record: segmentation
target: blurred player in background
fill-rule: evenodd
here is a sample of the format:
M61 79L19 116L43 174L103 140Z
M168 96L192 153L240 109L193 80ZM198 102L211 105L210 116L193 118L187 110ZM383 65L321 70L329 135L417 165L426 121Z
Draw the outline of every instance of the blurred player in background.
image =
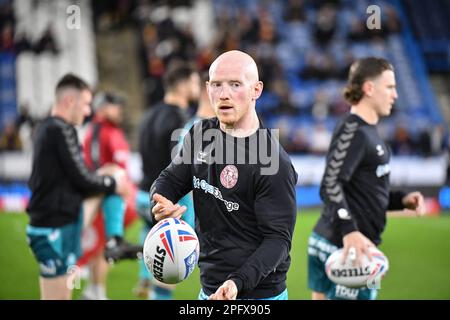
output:
M200 92L198 103L198 107L194 116L188 121L184 127L184 131L178 142L182 142L185 135L191 128L194 125L199 121L205 119L209 119L215 117L216 115L209 99L205 84L208 80L208 72L201 73Z
M369 255L368 247L381 244L381 235L386 225L386 211L407 208L414 210L418 214L424 214L424 198L418 191L407 194L403 192L391 192L389 186L389 169L390 150L378 134L376 126L380 118L389 116L397 96L395 76L393 67L386 59L371 57L358 60L351 66L347 86L344 94L346 99L351 105L350 112L335 129L327 156L325 172L321 183L320 194L324 204L321 216L309 238L308 257L308 285L312 292L312 299L376 299L376 289L350 289L333 283L327 278L324 265L329 255L340 247L344 247L344 254L359 264L362 255Z
M106 300L106 280L109 266L105 258L115 261L123 259L135 259L139 257L143 246L131 245L123 239L123 227L135 221L138 216L135 210L134 200L136 193L136 188L127 176L128 186L128 193L126 198L116 195L109 195L96 202L100 205L85 211L85 226L89 228L89 222L93 221L92 227L89 229L89 233L83 235L97 240L92 247L87 249L79 261L80 265L88 263L90 279L83 292L83 298L91 300ZM95 95L93 102L94 117L86 133L83 144L84 159L89 169L94 170L113 164L117 165L126 172L130 155L130 149L124 133L120 127L123 119L123 109L125 105L125 100L117 95L106 92L100 92ZM102 214L96 214L99 210Z
M183 133L180 135L178 147L182 149L183 141L184 137L195 124L199 121L205 119L209 119L215 117L215 113L208 96L205 84L208 79L208 73L201 74L201 90L200 97L197 110L195 114L186 124L183 129ZM186 206L186 211L183 216L183 220L189 217L188 222L192 228L195 228L195 214L193 200L191 191L178 201L179 205Z
M80 243L82 223L82 200L89 195L101 193L110 194L117 193L126 194L126 185L124 179L113 170L114 177L107 175L101 176L89 171L85 165L82 156L75 127L82 124L85 117L91 114L90 104L92 99L91 90L85 82L72 74L68 74L59 81L56 87L56 100L51 112L51 116L44 120L36 131L32 164L32 171L29 183L31 197L27 210L30 220L27 230L28 242L40 268L40 289L41 299L71 299L72 285L70 274L77 276L77 273L70 273L70 268L74 266L80 254Z
M208 96L218 118L199 121L186 136L181 153L159 176L152 186L150 194L152 201L151 219L156 222L168 217L180 217L187 208L176 203L184 195L193 190L196 219L196 230L200 243L200 254L199 263L202 288L198 299L227 300L238 299L258 299L287 300L286 275L290 265L290 249L297 211L295 193L297 175L288 156L275 137L265 130L260 122L255 109L256 101L263 91L263 84L259 79L256 63L248 54L240 51L228 51L218 57L211 65L207 84ZM271 147L271 164L278 164L274 172L264 172L261 155L264 144ZM250 165L239 161L240 156L249 154L251 147L257 147L255 163ZM198 130L202 135L208 130L218 135L212 141L192 141ZM212 153L205 152L211 147L217 154L223 152L223 158L212 162ZM190 155L188 161L180 161L184 155ZM190 149L199 143L202 150ZM226 147L229 142L234 151ZM234 157L225 154L229 150Z
M183 128L189 118L188 108L191 102L198 102L200 91L200 77L197 71L190 65L174 60L169 66L163 79L165 94L162 102L152 107L145 113L139 129L139 150L143 165L143 179L140 185L137 197L137 207L139 212L144 219L144 224L141 236L142 244L151 227L149 216L150 201L148 195L151 186L162 170L170 164L172 151L177 147L179 137L172 137L172 133ZM174 286L163 284L154 279L151 287L151 277L142 260L140 264L139 282L134 293L139 296L147 296L151 299L164 300L172 299ZM187 222L194 228L194 213L192 206L183 218ZM186 202L180 205L188 205ZM188 201L187 197L184 201Z

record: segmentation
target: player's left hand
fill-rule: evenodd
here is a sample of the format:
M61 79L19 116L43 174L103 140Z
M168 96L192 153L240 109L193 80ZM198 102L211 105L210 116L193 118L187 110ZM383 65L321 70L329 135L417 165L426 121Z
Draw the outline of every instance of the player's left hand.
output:
M234 281L232 280L227 280L219 287L215 293L210 295L208 300L235 300L238 292L237 287Z
M423 196L420 192L416 191L417 192L412 192L403 197L402 202L404 206L408 209L413 210L416 214L420 216L424 215L426 211L424 198Z

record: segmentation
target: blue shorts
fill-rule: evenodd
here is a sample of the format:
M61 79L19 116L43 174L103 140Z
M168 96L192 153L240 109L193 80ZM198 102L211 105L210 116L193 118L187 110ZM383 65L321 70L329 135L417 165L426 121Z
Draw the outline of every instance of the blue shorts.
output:
M271 297L267 298L251 299L254 300L288 300L288 291L286 288L283 292L278 295ZM208 300L209 296L201 289L198 298L198 300ZM247 300L251 300L249 299L244 299Z
M26 231L28 243L39 265L40 271L40 275L45 278L52 278L64 275L68 272L69 268L74 266L81 254L81 245L82 219L80 218L77 222L56 228L46 228L27 225Z
M325 270L325 263L327 258L339 248L324 238L313 232L308 241L308 286L311 290L325 294L327 299L334 300L375 300L377 295L377 290L375 289L363 288L357 289L335 284L327 277Z

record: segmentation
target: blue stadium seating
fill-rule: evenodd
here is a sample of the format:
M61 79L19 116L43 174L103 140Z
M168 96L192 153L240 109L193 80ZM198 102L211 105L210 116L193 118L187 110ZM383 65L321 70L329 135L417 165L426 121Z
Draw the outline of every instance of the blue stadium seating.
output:
M0 133L6 121L14 121L17 116L16 89L15 68L15 55L12 53L0 52Z
M450 11L450 2L446 0L425 1L415 0L404 0L403 3L406 10L411 17L411 24L414 29L416 37L418 38L420 47L423 53L429 70L437 72L450 72L450 20L447 18Z
M336 63L344 63L346 49L355 58L375 55L387 58L392 62L396 69L399 98L395 107L395 112L390 120L386 121L386 126L391 126L385 132L392 132L395 125L400 121L405 122L416 123L418 118L426 126L430 127L434 124L443 123L443 119L429 81L424 58L420 50L420 45L415 39L412 33L412 28L401 2L397 0L381 1L373 1L363 0L356 2L348 0L341 0L337 16L336 30L330 45ZM302 77L302 72L306 66L305 62L309 54L320 54L324 51L313 39L312 30L317 17L318 9L312 1L305 1L305 10L306 18L304 23L292 25L281 17L282 8L287 2L269 3L271 14L281 38L282 45L278 47L279 60L284 68L293 99L294 106L300 111L295 115L289 115L295 119L285 120L286 116L278 114L273 112L279 100L271 93L265 94L258 103L258 110L265 119L266 123L276 124L281 122L294 128L284 128L289 132L294 133L296 127L300 124L309 128L314 126L318 120L304 112L311 113L311 106L315 103L319 90L326 93L331 100L338 99L345 84L345 79L309 79ZM353 41L348 39L351 17L356 17L361 20L367 19L366 8L374 4L380 6L382 13L388 6L394 10L401 24L401 31L393 33L383 37L382 41ZM246 4L239 1L234 1L244 10L248 10L250 14L255 14L254 3ZM424 32L433 33L431 30L447 28L441 25L436 26L429 22L430 27L426 27ZM420 133L416 130L421 127L412 125L408 128L410 135L415 137ZM334 115L330 113L326 123L335 123ZM440 31L441 36L446 36L450 31ZM288 51L295 52L295 57L286 53ZM423 1L411 0L414 4ZM296 59L298 63L293 63L291 59ZM426 4L427 9L433 4Z

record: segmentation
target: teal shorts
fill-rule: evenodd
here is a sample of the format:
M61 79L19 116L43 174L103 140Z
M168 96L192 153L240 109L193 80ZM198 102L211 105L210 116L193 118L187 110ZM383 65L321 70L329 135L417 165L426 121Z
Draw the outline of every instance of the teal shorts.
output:
M26 229L27 239L29 245L39 265L40 275L45 278L52 278L64 275L74 266L81 254L81 245L82 219L80 218L77 222L56 228L50 228L36 227L28 225Z
M308 287L313 291L323 293L325 294L327 299L334 300L375 300L377 295L377 289L361 288L360 289L350 288L333 283L327 276L325 270L325 263L327 258L339 248L324 238L313 232L308 241Z
M288 291L286 288L283 292L275 296L267 298L255 299L251 299L253 300L288 300ZM198 298L198 300L208 300L209 296L201 289ZM251 300L250 299L246 299L249 300Z

